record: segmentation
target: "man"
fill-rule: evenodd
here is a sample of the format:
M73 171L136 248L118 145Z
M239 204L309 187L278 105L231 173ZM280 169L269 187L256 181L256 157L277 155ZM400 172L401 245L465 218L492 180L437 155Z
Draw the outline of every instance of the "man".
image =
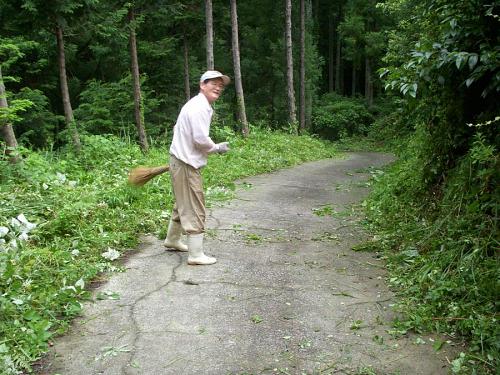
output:
M226 85L230 83L229 77L217 71L210 71L204 73L200 79L200 93L191 99L182 107L175 126L173 138L170 150L170 171L175 201L164 245L170 249L180 251L189 251L187 263L191 265L208 265L216 263L216 258L205 255L203 249L203 244L205 225L205 206L201 170L207 163L207 155L214 153L224 153L230 150L227 142L215 144L209 136L209 131L213 110L211 106L221 95ZM181 240L182 230L187 234L187 246Z

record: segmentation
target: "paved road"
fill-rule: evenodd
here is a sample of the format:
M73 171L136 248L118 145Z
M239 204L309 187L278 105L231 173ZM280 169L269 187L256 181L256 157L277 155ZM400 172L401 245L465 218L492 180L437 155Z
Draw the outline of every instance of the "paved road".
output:
M68 375L113 374L233 375L254 374L388 374L434 375L447 373L446 349L436 354L428 337L419 336L426 344L415 344L416 336L393 339L389 334L393 296L386 286L383 263L375 254L355 252L350 247L366 238L352 209L368 192L369 168L376 168L391 161L391 156L375 153L349 153L344 158L318 161L273 173L245 179L238 185L237 198L222 206L211 208L206 243L206 252L219 258L214 266L186 266L186 253L165 252L161 241L151 236L146 237L137 252L128 259L125 272L114 275L95 292L107 293L119 299L100 300L86 306L82 317L76 320L69 334L57 339L40 373Z

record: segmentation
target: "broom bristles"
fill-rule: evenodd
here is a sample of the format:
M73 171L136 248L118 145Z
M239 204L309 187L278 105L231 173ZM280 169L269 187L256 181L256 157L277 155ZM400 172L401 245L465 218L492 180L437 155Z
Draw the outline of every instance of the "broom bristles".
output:
M134 168L129 172L128 181L131 185L137 186L141 186L143 185L155 177L169 170L169 165L162 165L164 166L153 167L149 167L141 166Z

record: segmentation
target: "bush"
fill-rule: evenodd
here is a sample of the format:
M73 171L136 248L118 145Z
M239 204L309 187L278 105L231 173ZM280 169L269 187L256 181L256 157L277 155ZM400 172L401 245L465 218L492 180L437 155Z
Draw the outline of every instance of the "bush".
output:
M325 94L322 98L318 106L313 109L312 118L312 127L311 131L325 139L332 140L338 140L343 138L367 133L369 127L374 120L374 116L369 112L362 100L343 97L335 94Z

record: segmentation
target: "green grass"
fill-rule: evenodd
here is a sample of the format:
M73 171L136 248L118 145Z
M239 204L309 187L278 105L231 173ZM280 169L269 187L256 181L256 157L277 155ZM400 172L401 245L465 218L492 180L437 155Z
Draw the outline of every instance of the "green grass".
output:
M90 136L83 138L83 153L77 157L70 152L39 152L23 151L24 162L15 168L0 160L0 228L0 282L0 374L15 374L22 370L29 371L31 364L45 353L52 336L65 332L72 318L80 313L83 302L90 297L89 288L99 274L121 269L102 254L125 253L137 245L141 233L164 235L173 198L168 174L157 177L142 188L134 188L127 185L126 181L129 168L139 165L160 165L168 162L168 149L166 145L153 147L147 156L142 155L138 147L113 137ZM209 165L203 171L208 204L218 200L230 198L236 179L298 164L306 161L336 156L336 150L332 145L307 136L299 136L254 129L249 139L233 136L229 139L232 150L227 154L210 156ZM16 225L11 220L21 214L37 227L28 231L24 225ZM24 230L28 240L20 241L19 236ZM18 248L11 246L15 240Z

